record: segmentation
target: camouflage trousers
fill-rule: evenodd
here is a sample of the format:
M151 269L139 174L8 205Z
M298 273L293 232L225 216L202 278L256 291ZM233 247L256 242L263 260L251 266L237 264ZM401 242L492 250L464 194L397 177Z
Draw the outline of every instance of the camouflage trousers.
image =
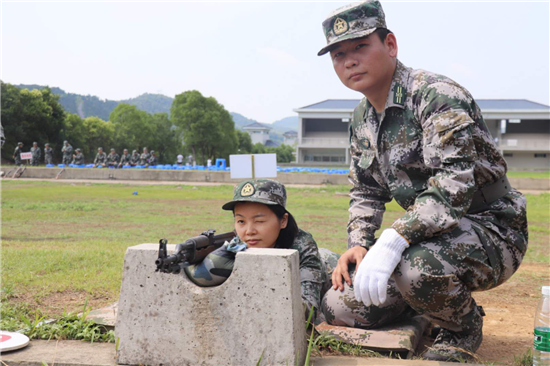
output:
M427 317L434 323L446 329L464 334L482 330L482 315L470 293L491 289L505 282L518 269L527 248L527 243L517 247L503 240L497 234L464 216L457 228L450 232L412 246L405 250L401 260L389 281L387 299L385 303L379 306L367 306L355 300L353 288L346 284L343 291L330 289L323 298L321 309L328 324L369 329L379 327L403 319L411 309ZM353 280L355 274L350 272Z
M51 155L46 155L45 158L45 164L53 164L53 159Z
M71 163L71 156L69 155L63 155L62 160L62 164L66 164L67 165Z

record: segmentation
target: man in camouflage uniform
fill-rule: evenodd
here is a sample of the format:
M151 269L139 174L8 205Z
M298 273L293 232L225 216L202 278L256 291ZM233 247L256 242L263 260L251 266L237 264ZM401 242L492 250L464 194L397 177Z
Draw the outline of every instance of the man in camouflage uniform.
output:
M33 142L33 146L31 149L32 158L31 159L31 165L36 166L40 165L39 164L39 161L41 157L41 150L38 146L37 142Z
M139 164L140 160L140 156L137 150L133 150L132 155L130 159L130 165L132 166L136 166Z
M23 143L19 141L14 151L13 157L15 165L18 166L22 165L22 162L20 154L22 153Z
M108 167L112 167L117 168L120 157L116 152L114 148L112 148L110 149L110 153L107 157L107 162L106 162Z
M53 164L53 149L51 148L49 143L46 143L45 145L44 152L45 160L45 164L50 165L48 164Z
M397 60L397 38L386 28L385 17L380 3L373 0L335 10L322 24L328 44L318 54L330 53L334 69L343 84L365 96L355 110L350 128L351 155L350 180L351 184L348 231L348 249L340 258L332 276L334 290L328 291L323 301L323 309L330 324L369 328L385 324L403 315L409 306L442 328L431 349L422 355L425 359L451 361L469 359L481 344L483 311L471 296L471 292L491 289L503 283L518 269L527 247L526 198L510 186L506 177L507 166L485 124L479 107L466 89L447 77L407 67ZM394 199L407 211L375 240L374 235L381 225L386 203Z
M75 150L76 154L73 154L73 157L72 164L77 165L83 165L84 163L84 156L80 148L78 148Z
M155 151L153 150L151 150L150 159L149 157L148 164L150 166L154 166L158 164L157 159L155 155Z
M62 164L68 165L71 161L73 149L69 142L65 140L64 143L64 145L62 149Z
M143 153L141 154L140 159L139 165L143 166L147 166L150 156L149 152L148 154L148 150L145 146L143 149Z
M118 168L122 168L124 166L130 166L131 157L128 153L128 149L124 149L123 151L123 155L120 158L119 165L118 163Z
M92 167L101 167L99 168L105 167L107 159L107 155L103 151L102 147L100 147L99 146L98 151L94 160L94 166Z

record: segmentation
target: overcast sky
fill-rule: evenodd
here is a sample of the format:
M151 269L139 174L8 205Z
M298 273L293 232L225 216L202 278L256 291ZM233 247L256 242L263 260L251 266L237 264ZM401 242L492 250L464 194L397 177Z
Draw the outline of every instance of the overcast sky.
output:
M248 2L200 3L154 2L3 2L1 16L1 80L14 84L37 84L59 87L67 92L97 96L104 99L119 100L135 97L143 93L160 93L171 97L188 90L198 89L203 95L214 97L229 110L259 121L268 123L296 114L293 109L329 99L358 99L363 96L345 88L334 73L329 56L317 57L317 52L326 43L320 25L331 11L348 2ZM548 2L384 2L387 25L396 35L399 48L399 59L408 66L444 74L462 84L478 99L527 99L549 105L550 6Z

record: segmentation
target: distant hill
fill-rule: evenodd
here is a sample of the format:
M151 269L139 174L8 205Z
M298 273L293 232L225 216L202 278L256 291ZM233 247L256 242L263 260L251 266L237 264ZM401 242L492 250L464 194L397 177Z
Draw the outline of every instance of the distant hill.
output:
M145 111L151 114L160 113L169 113L174 98L163 95L146 93L134 98L119 101L109 100L103 100L95 96L68 93L57 87L49 87L54 94L61 96L59 100L64 110L70 113L78 114L82 118L96 116L107 121L112 110L120 103L126 103L131 105L135 105L138 109ZM282 134L290 130L297 131L298 125L298 116L290 116L282 119L271 124L264 123L272 128L270 134L270 138L280 144L284 139ZM235 127L242 130L242 127L257 122L256 120L250 119L236 112L229 112L235 123ZM20 84L15 86L19 88L32 90L45 88L45 86Z
M165 95L145 93L135 98L119 101L125 103L136 106L139 109L147 112L151 114L160 113L166 113L170 114L170 110L172 103L174 99Z
M271 125L274 129L283 133L284 133L291 130L298 132L298 117L296 116L289 116L291 117L286 117L278 121L273 122Z
M231 117L232 115L233 120L235 123L235 128L242 130L242 126L243 127L259 121L249 119L247 118L238 113L234 112L230 112Z
M60 96L59 100L65 111L76 114L83 118L95 116L107 121L112 110L120 103L126 103L131 105L135 105L138 109L145 111L151 114L160 113L170 113L170 108L173 100L174 99L160 94L152 94L146 93L134 98L119 101L109 100L103 100L95 96L67 93L62 89L55 87L50 87L53 93ZM45 88L45 86L35 85L21 85L14 86L24 89L32 90Z

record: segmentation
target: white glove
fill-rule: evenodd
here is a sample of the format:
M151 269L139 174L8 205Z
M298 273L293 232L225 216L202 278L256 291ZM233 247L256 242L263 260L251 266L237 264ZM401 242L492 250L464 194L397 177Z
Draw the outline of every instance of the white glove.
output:
M357 301L361 301L367 306L373 304L378 306L386 301L388 280L400 261L404 250L409 247L408 242L395 230L390 228L383 231L381 235L374 245L370 248L357 269L354 280L354 293Z

